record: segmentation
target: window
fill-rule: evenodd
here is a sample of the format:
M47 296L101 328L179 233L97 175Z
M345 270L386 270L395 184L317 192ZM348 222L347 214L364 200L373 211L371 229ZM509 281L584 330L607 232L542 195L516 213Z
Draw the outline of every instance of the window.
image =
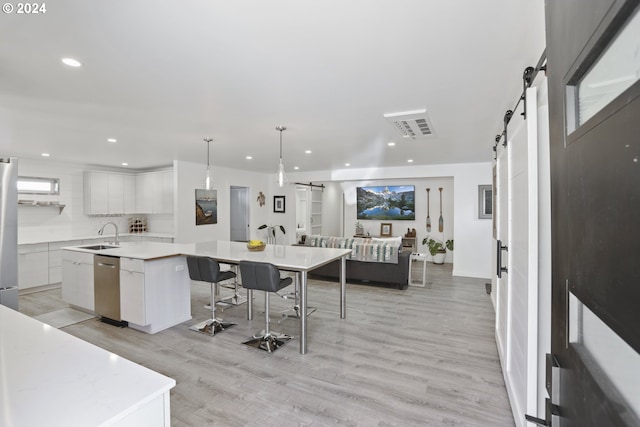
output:
M17 184L18 193L21 194L60 195L59 182L58 178L27 177L18 177Z
M493 212L493 194L491 185L478 185L478 219L491 219Z
M571 132L577 129L640 79L640 40L638 36L640 32L640 13L636 12L623 29L602 53L587 72L579 80L576 86L568 86L568 97L575 97L575 104L568 101L568 130ZM575 107L575 112L571 110Z

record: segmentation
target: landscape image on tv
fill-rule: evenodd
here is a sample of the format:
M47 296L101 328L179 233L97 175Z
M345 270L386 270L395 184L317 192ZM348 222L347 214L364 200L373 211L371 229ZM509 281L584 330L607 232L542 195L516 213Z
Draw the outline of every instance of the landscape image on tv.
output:
M370 187L357 187L357 219L362 220L415 220L415 186L372 186Z

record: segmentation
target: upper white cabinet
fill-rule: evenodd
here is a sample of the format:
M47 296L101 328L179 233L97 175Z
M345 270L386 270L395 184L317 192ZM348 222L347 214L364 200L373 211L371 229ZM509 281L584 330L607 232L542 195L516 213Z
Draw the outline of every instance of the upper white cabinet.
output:
M89 171L84 171L84 214L89 215L120 214L135 213L135 176L125 174L109 172Z
M137 213L156 214L169 214L173 213L173 196L174 192L173 175L173 170L162 171L143 173L136 175L136 207Z
M174 183L172 170L166 170L136 174L96 171L84 171L84 211L85 215L151 214L173 214Z

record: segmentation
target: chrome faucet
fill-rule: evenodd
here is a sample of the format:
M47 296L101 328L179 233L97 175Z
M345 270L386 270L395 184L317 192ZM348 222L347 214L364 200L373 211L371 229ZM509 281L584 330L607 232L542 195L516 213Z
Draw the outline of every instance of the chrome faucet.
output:
M119 245L119 233L117 225L113 222L107 222L99 229L98 233L99 235L103 235L104 229L106 226L110 224L114 226L115 230L115 239L114 243L115 245Z

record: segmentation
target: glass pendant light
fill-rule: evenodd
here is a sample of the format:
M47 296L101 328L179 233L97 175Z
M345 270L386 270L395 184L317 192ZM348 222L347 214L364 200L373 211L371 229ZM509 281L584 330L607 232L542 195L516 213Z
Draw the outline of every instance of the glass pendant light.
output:
M280 132L280 148L279 165L278 170L276 176L276 180L279 187L283 187L287 182L285 174L282 156L282 132L287 129L285 126L280 125L275 128Z
M207 168L204 183L204 189L207 190L211 190L212 180L211 174L210 157L210 142L213 140L210 138L204 138L204 141L207 142Z

